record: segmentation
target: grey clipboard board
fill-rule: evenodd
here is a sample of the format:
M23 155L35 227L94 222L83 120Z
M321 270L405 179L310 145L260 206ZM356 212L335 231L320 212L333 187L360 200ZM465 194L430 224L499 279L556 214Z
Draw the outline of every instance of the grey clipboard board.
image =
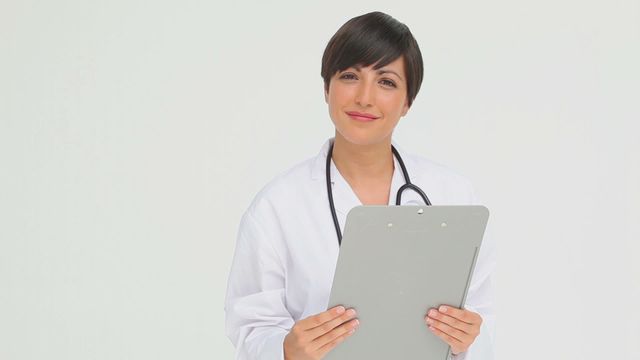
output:
M355 333L327 354L326 359L336 360L343 359L423 359L444 360L448 358L450 349L447 344L429 331L423 319L430 308L445 304L461 308L464 304L488 219L489 213L487 207L475 205L441 205L435 206L357 206L348 213L328 307L339 305L355 308L361 324Z

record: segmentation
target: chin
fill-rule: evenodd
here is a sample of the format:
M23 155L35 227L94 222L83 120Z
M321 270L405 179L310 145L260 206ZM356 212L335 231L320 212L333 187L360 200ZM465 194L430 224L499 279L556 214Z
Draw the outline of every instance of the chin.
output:
M383 142L390 137L390 135L377 133L373 133L372 129L337 129L338 136L340 136L348 142L355 145L363 146L367 146L377 144Z

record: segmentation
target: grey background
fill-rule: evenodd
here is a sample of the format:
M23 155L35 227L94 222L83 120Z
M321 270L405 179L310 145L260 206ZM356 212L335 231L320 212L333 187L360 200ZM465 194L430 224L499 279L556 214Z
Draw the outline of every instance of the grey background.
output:
M223 299L239 218L257 191L276 174L315 154L332 131L319 76L321 54L331 35L349 18L373 10L386 11L410 27L422 48L426 71L423 87L408 115L400 123L394 139L405 149L445 164L469 177L492 212L491 224L498 243L497 297L499 358L540 359L640 358L637 341L640 337L640 230L639 90L640 80L640 5L638 1L400 1L301 2L131 1L104 2L69 0L50 2L4 0L0 1L0 359L230 359L234 351L224 334Z

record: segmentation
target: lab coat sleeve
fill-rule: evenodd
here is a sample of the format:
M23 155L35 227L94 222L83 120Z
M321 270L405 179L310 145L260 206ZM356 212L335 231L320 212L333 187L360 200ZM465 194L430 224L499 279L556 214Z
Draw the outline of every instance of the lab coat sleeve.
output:
M491 233L491 220L489 220L485 233L472 278L464 308L480 314L483 320L479 334L467 351L451 357L453 360L493 360L495 357L495 326L496 320L494 298L494 272L496 264L496 251L495 240ZM472 204L479 204L478 199L473 195Z
M225 303L226 323L226 333L236 348L236 360L262 359L267 360L283 360L283 342L294 322L285 305L285 276L284 265L273 244L275 234L267 232L248 210L241 221L232 265L228 281Z

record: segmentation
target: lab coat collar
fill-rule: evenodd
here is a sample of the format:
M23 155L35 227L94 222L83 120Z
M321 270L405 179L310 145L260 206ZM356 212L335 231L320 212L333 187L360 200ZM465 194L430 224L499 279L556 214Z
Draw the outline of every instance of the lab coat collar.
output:
M341 175L332 160L331 165L331 178L333 186L333 195L336 212L345 215L354 207L362 204L348 183ZM326 161L328 150L334 139L330 137L323 145L319 153L314 160L311 177L315 181L325 181L326 172ZM389 205L395 205L397 191L405 182L400 166L394 155L394 171L390 190ZM412 182L415 182L416 174L412 174L412 163L408 156L392 139L392 144L398 151L404 162ZM423 203L414 191L405 191L402 197L402 201L401 205L418 205Z

